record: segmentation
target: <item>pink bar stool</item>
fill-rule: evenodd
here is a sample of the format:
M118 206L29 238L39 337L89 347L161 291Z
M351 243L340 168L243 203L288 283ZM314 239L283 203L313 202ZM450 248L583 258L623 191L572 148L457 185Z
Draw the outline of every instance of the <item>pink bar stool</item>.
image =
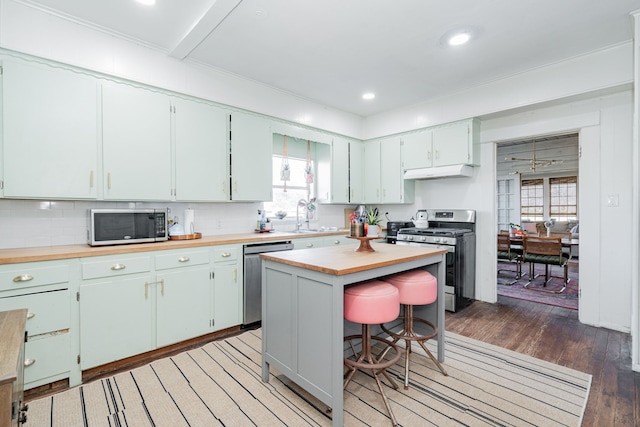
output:
M348 369L343 388L345 389L358 369L370 369L374 377L393 425L398 425L383 389L379 376L381 374L385 376L394 389L398 389L398 384L387 374L386 369L396 363L400 357L400 350L394 343L376 336L371 336L371 326L392 321L398 317L400 304L398 290L388 283L376 280L366 282L348 287L344 292L344 318L349 321L362 324L362 335L350 335L343 339L350 342L354 355L358 355L351 340L362 339L362 350L357 359L345 358L344 362ZM387 361L373 356L371 347L372 339L381 342L387 346L386 350L392 349L396 352L394 357Z
M431 322L413 316L413 305L424 305L434 303L437 299L437 279L430 273L424 270L417 269L386 277L382 280L391 284L398 289L401 303L403 307L404 315L399 318L404 320L403 329L396 333L389 330L381 323L381 328L393 338L393 344L404 339L406 344L405 357L405 375L404 388L408 390L409 382L409 364L412 340L417 342L445 376L448 376L446 370L427 348L423 342L438 336L438 328ZM419 322L428 326L433 332L428 335L420 335L414 331L414 322ZM387 349L380 355L384 356Z

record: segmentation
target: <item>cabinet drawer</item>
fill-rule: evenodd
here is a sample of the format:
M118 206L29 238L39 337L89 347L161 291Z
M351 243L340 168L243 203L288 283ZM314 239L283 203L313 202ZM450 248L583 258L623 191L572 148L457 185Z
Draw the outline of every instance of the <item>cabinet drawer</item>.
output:
M29 336L39 335L44 333L62 330L70 328L70 311L69 290L58 290L60 291L38 293L4 298L0 298L0 311L22 308L28 308L28 313L26 327Z
M21 266L20 264L12 265L6 269L0 269L0 292L9 290L22 289L34 287L68 282L70 274L68 265L61 265L43 266L35 267L34 264L29 263Z
M240 247L231 247L228 246L224 247L214 248L213 262L220 262L236 260L239 258L240 251Z
M187 267L196 265L209 264L209 255L208 251L177 251L169 254L164 254L155 256L156 269L161 270L182 267Z
M45 338L32 340L28 339L25 345L25 357L24 378L25 388L31 388L57 380L68 375L61 376L61 374L68 373L71 365L70 354L70 334L66 332L51 335Z
M148 272L151 268L151 261L148 255L143 257L110 257L107 259L103 259L92 261L90 260L82 262L82 279L88 279L117 276L136 273Z

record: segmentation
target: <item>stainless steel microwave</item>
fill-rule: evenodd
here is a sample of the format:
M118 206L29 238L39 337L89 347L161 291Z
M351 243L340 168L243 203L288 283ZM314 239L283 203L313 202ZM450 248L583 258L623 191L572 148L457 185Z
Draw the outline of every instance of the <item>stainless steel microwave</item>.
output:
M89 209L88 243L92 246L124 244L156 242L168 240L167 221L167 209Z

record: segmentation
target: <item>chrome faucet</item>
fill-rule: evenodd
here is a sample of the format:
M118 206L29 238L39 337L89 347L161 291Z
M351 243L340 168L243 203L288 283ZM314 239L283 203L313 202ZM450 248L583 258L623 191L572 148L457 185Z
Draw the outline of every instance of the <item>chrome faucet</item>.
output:
M297 202L296 209L296 231L299 231L302 224L300 220L299 209L301 206L305 208L305 217L307 217L306 213L307 207L308 204L306 200L302 199L301 199ZM307 229L308 227L308 219L306 219L307 225Z

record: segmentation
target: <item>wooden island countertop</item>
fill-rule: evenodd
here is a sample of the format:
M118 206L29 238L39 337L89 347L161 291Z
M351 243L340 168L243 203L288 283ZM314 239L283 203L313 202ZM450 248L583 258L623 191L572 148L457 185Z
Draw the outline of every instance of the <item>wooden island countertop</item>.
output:
M374 252L357 252L350 246L317 248L312 251L299 250L276 252L261 254L262 259L273 261L337 276L369 270L446 253L446 249L386 244L388 243L373 243Z

